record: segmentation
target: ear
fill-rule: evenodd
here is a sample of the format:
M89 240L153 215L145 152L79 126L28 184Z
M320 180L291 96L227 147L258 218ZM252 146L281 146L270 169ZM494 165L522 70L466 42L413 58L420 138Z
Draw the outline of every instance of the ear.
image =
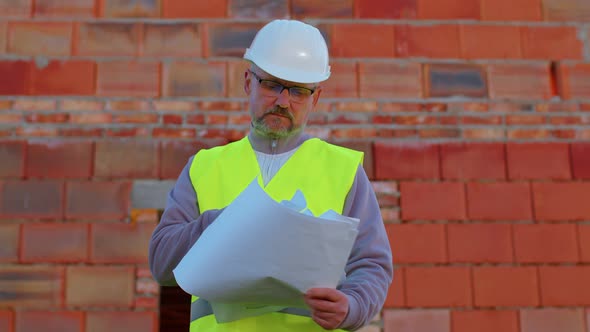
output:
M315 91L313 95L313 99L312 103L314 110L316 106L318 101L319 101L320 95L322 91L322 90L321 86L318 86Z
M251 78L249 72L246 70L244 73L244 90L248 96L250 95L251 91L250 82L251 84Z

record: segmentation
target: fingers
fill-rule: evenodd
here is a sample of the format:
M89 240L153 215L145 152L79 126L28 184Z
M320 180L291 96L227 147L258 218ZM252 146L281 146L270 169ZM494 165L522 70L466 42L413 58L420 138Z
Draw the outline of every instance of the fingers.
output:
M345 295L339 291L335 289L329 288L310 288L305 294L306 297L316 299L322 299L330 301L335 302L341 299Z

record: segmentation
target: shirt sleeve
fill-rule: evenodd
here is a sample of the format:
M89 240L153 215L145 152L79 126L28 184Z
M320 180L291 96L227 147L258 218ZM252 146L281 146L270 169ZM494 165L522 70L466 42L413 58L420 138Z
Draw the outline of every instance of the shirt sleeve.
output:
M153 232L149 245L149 265L153 276L158 283L165 286L173 286L177 285L172 271L178 264L207 227L220 214L221 210L209 210L202 214L199 213L197 196L190 179L189 172L193 157L191 158L179 176L174 187L169 193L165 209L158 225Z
M359 165L353 185L345 203L344 214L348 216L360 219L359 230L345 269L346 278L337 288L348 296L349 306L349 312L340 328L348 330L355 330L367 324L382 308L393 277L393 270L392 255L390 246L383 222L378 202L370 182L363 168Z

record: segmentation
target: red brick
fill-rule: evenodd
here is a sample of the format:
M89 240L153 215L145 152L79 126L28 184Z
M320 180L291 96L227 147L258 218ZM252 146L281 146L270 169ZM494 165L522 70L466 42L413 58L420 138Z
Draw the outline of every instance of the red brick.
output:
M428 64L424 66L425 78L425 97L465 97L486 98L488 94L488 87L485 68L481 65L469 64Z
M470 268L466 267L407 267L405 270L405 277L407 305L411 307L463 307L472 305Z
M358 85L359 81L357 78L357 64L349 62L339 62L335 61L330 64L331 74L330 79L322 83L322 98L355 98L359 96Z
M59 109L63 111L100 111L104 109L104 102L100 101L93 100L75 99L62 99L59 103Z
M51 0L35 0L34 13L34 17L83 17L87 18L95 16L95 0L63 0L59 1Z
M94 95L95 87L94 88L95 76L95 64L87 61L70 61L66 62L56 61L50 61L47 66L39 68L34 65L32 73L32 87L31 93L35 95Z
M449 259L452 262L465 263L508 263L514 261L513 252L511 228L510 224L447 224Z
M190 101L174 100L154 100L152 103L153 110L160 112L185 112L194 111L196 108L196 103Z
M399 25L395 27L395 54L400 57L417 57L440 58L460 58L460 42L458 25L435 25L421 26Z
M416 63L407 64L385 63L359 63L359 70L360 98L422 98L422 80L421 65Z
M108 100L106 110L123 111L148 111L152 110L151 104L148 100L130 99L126 100Z
M389 179L436 179L440 178L439 155L439 147L436 145L422 143L410 144L405 143L401 144L388 144L377 142L374 144L375 166L376 179L382 180Z
M71 49L73 28L71 23L49 22L38 23L36 22L20 22L9 24L8 47L8 52L20 55L65 56L70 55Z
M133 114L115 114L112 119L112 123L133 123L138 124L136 123L147 124L155 124L159 122L159 115L152 113L137 113Z
M81 114L70 114L69 122L75 124L107 124L112 122L112 114L108 113L85 113Z
M30 0L6 0L1 2L0 3L0 16L5 17L31 17L32 1Z
M14 263L18 262L18 255L20 236L20 224L12 223L8 223L4 224L0 224L0 243L2 243L2 246L0 246L0 263ZM2 313L0 310L0 327L2 327L1 319Z
M3 160L0 164L0 178L20 178L24 176L26 142L22 141L2 141L0 144L0 160Z
M548 263L579 262L577 235L575 224L514 224L514 238L516 261L522 263Z
M384 304L384 308L404 307L406 302L405 299L405 271L404 273L405 268L399 267L400 268L395 268L393 281L388 290L387 296Z
M395 254L394 260L396 264L411 263L444 263L448 261L447 257L445 229L445 226L441 224L386 224L386 229L392 250Z
M20 253L21 261L26 263L49 262L73 263L86 261L88 257L88 225L84 224L66 223L37 223L33 224L24 224L22 231L22 241Z
M58 136L67 137L102 137L103 135L104 130L100 128L90 129L68 128L64 128L66 129L60 129L58 133Z
M348 24L338 23L331 26L331 30L328 39L330 50L330 55L334 57L361 57L372 58L377 57L381 58L394 57L395 52L394 45L394 27L391 25L355 24Z
M29 93L29 86L31 71L31 63L19 60L17 61L0 61L0 95L25 95Z
M560 94L563 99L586 99L590 97L590 64L560 64L559 67L558 79L557 81L559 85L558 87Z
M580 183L533 183L533 191L535 215L537 220L561 221L582 220L588 220L590 217L590 205L586 203L586 199L590 193L590 183L578 182Z
M516 129L512 130L508 130L507 138L511 140L524 140L524 139L528 140L537 139L537 140L544 139L549 139L551 136L551 131L546 129Z
M158 63L134 62L100 62L97 68L97 94L101 96L119 96L150 97L155 97L159 96L160 65Z
M524 58L535 59L550 59L554 60L573 59L581 59L583 56L583 44L577 35L577 28L561 26L560 27L532 26L522 27L522 48ZM556 48L554 45L560 45Z
M30 111L55 111L57 108L57 104L55 100L47 99L18 98L14 101L13 110Z
M189 158L195 155L199 150L225 144L224 140L218 140L208 141L200 140L198 141L167 141L162 143L159 176L164 179L176 179L182 170L187 165Z
M416 332L420 331L443 332L451 332L450 327L450 315L449 310L435 309L421 310L384 310L383 317L384 331L389 332Z
M590 20L590 4L585 0L542 0L543 4L543 9L544 18L549 21L555 21L570 22L575 21L586 22Z
M100 0L100 16L107 17L160 17L160 4L161 0Z
M491 98L496 99L523 99L527 100L534 99L538 99L545 100L553 97L553 93L550 78L551 77L549 64L536 64L493 64L488 66L489 92Z
M58 132L57 128L47 127L37 127L28 126L26 127L22 127L16 128L16 136L37 137L56 137Z
M418 0L418 19L430 19L434 20L443 19L480 19L480 8L479 1L461 0Z
M505 153L504 144L498 143L453 143L441 145L441 159L442 177L445 179L505 179L506 175L505 164Z
M69 115L70 114L64 113L54 113L52 114L30 114L25 117L26 121L30 123L48 123L52 124L57 123L64 123L68 121Z
M245 0L228 0L228 15L232 18L259 18L270 19L277 18L275 19L287 18L289 15L289 1L285 0L260 0L256 2L253 2Z
M507 155L508 175L510 179L571 179L569 149L568 143L508 143L506 147L507 149Z
M355 1L353 0L327 0L320 2L313 0L293 0L291 3L291 16L296 19L302 19L310 17L333 18L351 18L353 15L353 8Z
M29 141L27 152L27 156L26 173L28 177L47 178L54 178L58 179L65 178L87 178L91 176L93 159L93 142L48 141Z
M84 313L77 311L18 311L16 314L16 327L15 332L24 332L41 330L51 332L83 332Z
M455 311L451 312L452 332L469 332L473 331L484 332L496 332L500 331L505 332L519 332L518 310L469 310L465 311Z
M242 57L245 51L250 45L256 34L263 25L256 23L212 23L207 26L207 37L208 35L206 54L208 56L219 56Z
M98 223L91 226L91 262L96 263L147 263L148 246L155 224L141 223L132 224L114 223Z
M541 11L542 6L541 1L543 0L520 0L517 4L510 0L481 0L481 19L488 21L538 21L542 20Z
M162 83L164 97L178 97L182 96L199 97L224 97L227 91L226 82L226 64L218 62L203 63L191 62L173 62L164 65Z
M14 314L12 311L4 310L0 310L0 330L7 332L13 332L14 326Z
M153 332L158 331L157 318L156 312L150 311L137 312L125 311L97 311L93 312L88 312L86 317L85 332L101 332L105 331L114 332L142 331L147 332Z
M138 48L140 39L140 25L137 23L123 23L98 22L94 23L78 23L76 34L77 38L74 45L74 54L84 56L136 56L138 52Z
M93 181L91 182L68 182L66 186L67 187L66 206L66 217L69 219L83 218L84 219L122 219L128 216L128 212L130 207L130 200L131 184L128 182L99 182ZM95 203L100 201L100 205Z
M506 115L505 119L507 125L541 125L545 123L546 123L546 118L548 118L544 115L532 115L528 114L526 115Z
M63 210L62 206L64 186L62 182L56 181L44 181L31 180L27 181L6 181L2 184L0 194L0 218L14 217L23 218L45 218L58 219L63 216Z
M188 2L175 0L161 0L163 17L168 18L219 18L226 17L228 0L224 0L213 2L192 1Z
M197 137L197 133L195 129L189 128L154 128L152 131L152 137L157 138L193 138Z
M408 182L402 182L400 187L401 197L401 204L402 218L405 220L466 220L465 192L464 185L460 183L430 183Z
M590 262L590 225L584 224L578 224L578 234L579 238L578 242L580 245L580 253L582 262Z
M520 318L521 332L550 332L557 331L580 332L585 332L583 309L569 309L547 308L543 308L541 309L523 309L520 313Z
M159 310L159 299L158 297L148 296L136 296L135 299L134 306L135 308Z
M359 1L355 1L355 16L361 18L405 18L412 19L417 17L417 0L361 0Z
M588 281L590 277L590 266L541 266L539 269L542 305L545 306L588 306L590 303L590 285Z
M13 307L23 308L40 307L44 307L57 308L61 307L63 300L63 281L64 277L63 268L57 267L16 265L3 266L0 270L0 289L4 290L0 299L0 307L6 308Z
M473 271L475 306L479 307L502 306L536 306L540 304L538 289L537 271L535 267L475 267Z
M8 38L7 34L8 28L8 23L6 22L1 22L0 25L0 54L2 54L6 53L7 49Z
M245 73L250 67L250 63L247 61L228 61L227 64L228 75L227 82L228 97L233 98L244 98L247 96L244 89L244 79ZM323 89L322 94L322 98L326 95ZM335 63L330 63L332 67ZM326 86L323 83L322 86ZM333 70L333 66L331 69Z
M522 57L520 28L515 26L485 25L462 25L460 29L462 57L469 59L505 59L503 58L517 59Z
M120 307L131 307L133 303L135 279L134 272L134 268L129 266L99 266L95 267L85 266L71 266L67 268L65 300L68 306ZM94 285L89 288L88 285Z
M172 57L200 57L202 54L202 49L201 30L198 24L188 23L176 23L172 24L168 23L163 24L157 23L144 24L141 54L145 56Z
M162 123L165 125L181 125L183 122L183 117L182 115L170 114L166 114L162 116Z
M472 182L467 184L467 209L469 218L477 220L507 220L511 221L526 220L532 220L531 202L532 200L530 187L528 183L486 183Z
M140 137L145 138L149 137L150 133L149 129L144 127L139 127L141 128L121 128L107 129L106 134L107 137Z
M96 150L94 170L96 176L114 178L120 177L127 178L153 178L157 177L158 161L158 146L156 142L123 141L111 140L109 141L101 141L96 143ZM129 164L129 160L135 161Z

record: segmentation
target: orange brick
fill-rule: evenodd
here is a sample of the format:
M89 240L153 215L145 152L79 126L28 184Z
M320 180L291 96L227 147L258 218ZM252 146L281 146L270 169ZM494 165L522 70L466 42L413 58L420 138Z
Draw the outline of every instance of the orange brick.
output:
M465 97L486 98L488 95L488 85L484 66L473 64L427 64L424 66L425 78L425 97Z
M532 184L534 201L535 219L541 221L571 221L586 220L590 218L590 205L585 203L585 199L590 195L590 183L582 182L560 183L545 183L541 182Z
M152 136L156 138L193 138L197 137L196 130L191 128L154 128L152 131Z
M580 332L585 332L583 310L581 309L566 308L562 309L558 308L542 308L540 309L522 309L520 312L520 320L521 332L546 332L557 331Z
M67 267L66 284L66 305L71 306L121 307L130 307L133 305L134 289L135 282L134 277L134 268L126 266L100 266L96 267L84 266L71 266ZM93 287L88 287L88 285L93 285Z
M29 126L25 127L20 127L16 129L16 136L38 137L56 137L58 132L57 128L43 127L32 127Z
M113 115L112 122L115 123L135 123L150 124L154 124L159 122L159 115L152 113L136 113L134 114L117 114Z
M543 306L586 306L590 304L590 286L587 281L590 279L590 266L539 266L541 297Z
M0 262L5 263L14 263L18 262L18 254L20 239L20 225L15 223L9 223L5 224L0 224L0 242L3 244L0 248ZM2 313L0 310L0 316L2 318ZM1 328L3 323L0 323ZM2 321L0 317L0 321Z
M532 220L531 201L532 200L530 187L528 183L488 183L472 182L467 184L467 209L469 218L476 220L496 220L509 221Z
M99 2L100 4L100 16L105 17L160 17L160 0L103 0Z
M578 142L570 144L570 148L572 157L572 168L574 179L590 179L590 143Z
M110 140L97 142L96 143L94 171L94 175L98 177L115 178L157 178L159 148L157 142L145 141L124 141ZM134 160L134 163L128 163L127 160Z
M590 3L585 0L542 0L544 18L549 21L555 21L570 22L574 21L587 22L590 18Z
M123 138L130 137L140 137L145 138L149 137L150 133L151 132L147 129L149 128L142 127L140 128L119 128L107 129L106 134L107 137Z
M129 311L101 311L97 312L89 312L86 317L85 332L99 332L103 331L116 332L141 331L149 332L158 330L157 317L156 312L150 311L135 312Z
M361 24L332 24L328 39L329 45L330 55L334 57L365 57L369 58L376 57L384 58L389 57L394 57L395 52L394 45L394 27L390 25L383 25Z
M128 216L128 212L130 207L130 200L131 184L128 182L101 182L94 181L90 182L68 182L66 186L66 217L69 219L103 219L108 220L117 219L121 220ZM88 202L96 202L101 201L101 205L91 204Z
M42 330L51 331L78 332L82 331L84 319L84 313L77 311L18 311L16 314L16 332Z
M203 63L191 62L173 62L164 65L162 82L163 90L163 96L170 97L186 96L197 97L222 97L226 95L226 64L218 62Z
M35 0L34 13L35 17L94 17L95 15L95 0L63 0L59 1L53 0Z
M447 246L445 233L445 226L441 224L386 224L386 229L392 250L395 254L394 262L397 264L412 263L445 263L448 261L447 254Z
M403 220L466 220L465 193L464 185L460 183L431 183L409 182L402 182L400 187L401 197L401 211ZM423 207L428 205L428 210Z
M186 165L190 157L197 153L200 149L209 148L223 143L219 141L217 142L214 141L210 142L202 140L198 140L196 141L170 141L162 142L160 165L160 169L159 174L161 178L170 179L176 179L182 170Z
M562 99L582 99L589 98L590 94L590 64L560 64L558 77L559 89Z
M192 1L188 2L175 0L161 0L162 4L162 13L165 18L219 18L226 17L228 0L223 0L212 2Z
M579 261L576 225L572 224L514 224L514 233L515 253L517 262L526 263L552 263L575 262Z
M452 325L451 330L454 332L469 332L473 331L484 332L495 332L499 331L506 332L519 332L518 310L466 310L464 311L453 311L451 314Z
M0 218L12 218L16 217L23 218L36 218L58 219L63 216L62 202L63 200L63 183L59 181L41 181L37 180L19 181L10 180L2 183L0 187Z
M85 113L83 114L71 114L69 120L70 123L79 124L107 124L112 122L112 114L106 113Z
M491 98L496 99L523 99L527 100L534 99L538 99L545 100L553 97L553 93L550 79L551 75L550 73L549 64L493 64L488 66L488 71L489 93Z
M422 78L421 65L416 63L408 64L384 63L359 63L359 80L360 98L422 98Z
M508 175L510 179L571 179L569 146L565 143L508 143L506 147L507 151L507 155ZM547 160L552 161L547 164Z
M151 23L144 25L141 54L145 56L182 57L187 57L191 56L200 57L202 53L201 40L201 33L198 24L186 23L165 24Z
M68 23L48 22L41 23L25 22L9 24L8 47L8 52L20 55L66 56L71 54L72 24Z
M384 310L383 317L384 331L388 332L395 331L403 332L418 331L425 331L450 332L450 315L449 310L439 309L423 309L421 310Z
M355 1L351 0L325 0L321 2L313 0L293 0L291 3L291 14L294 19L302 19L310 17L333 18L351 18L353 15L353 8Z
M515 129L513 130L508 130L507 138L511 140L530 140L537 139L535 140L547 139L551 137L551 131L544 129Z
M524 115L506 115L505 120L506 118L506 124L509 125L540 125L546 123L546 118L548 118L544 115L533 115L528 114Z
M550 59L554 60L573 59L581 59L583 56L583 44L577 35L577 28L573 27L557 27L529 26L527 27L522 27L522 43L523 57L531 59ZM554 46L559 44L559 48Z
M447 224L449 259L452 262L467 263L507 263L514 262L511 229L509 224L479 224Z
M89 56L135 56L138 52L140 37L140 25L135 23L115 23L99 22L97 23L81 23L77 25L77 38L74 45L74 55Z
M233 98L244 98L247 96L244 89L245 73L250 67L250 63L246 61L229 61L227 67L228 65L228 97ZM324 96L326 92L322 92L322 96Z
M100 62L97 67L97 94L101 96L114 96L155 97L159 96L160 65L158 63L132 62Z
M87 178L91 177L93 158L93 146L92 142L80 142L58 141L47 142L37 141L29 141L27 149L26 172L28 178L53 178L57 179L70 178Z
M247 47L249 47L257 32L263 25L256 23L212 23L207 25L207 38L206 43L207 47L205 52L206 56L217 56L242 57Z
M484 59L509 58L513 59L522 57L520 29L515 26L483 25L461 25L460 29L461 43L461 56L468 59Z
M439 146L430 144L393 144L377 143L374 146L375 162L375 170L376 178L380 180L393 179L436 179L440 178L439 163Z
M1 23L0 24L0 54L2 54L6 53L7 49L7 39L8 23L4 22L3 22Z
M148 100L130 99L124 100L108 100L106 110L123 111L152 111L151 104ZM137 112L131 112L134 113L139 113Z
M394 269L394 277L391 285L390 285L384 305L384 308L403 307L405 306L405 281L404 272L405 268L401 267Z
M460 50L459 30L457 25L437 25L421 26L399 25L395 27L395 54L400 57L417 57L440 58L460 58Z
M0 17L31 17L32 1L30 0L6 0L1 2L0 3Z
M0 310L0 330L8 332L13 332L14 330L14 314L12 311L6 310Z
M41 67L33 66L32 76L33 74L31 93L35 95L94 95L95 87L95 65L93 62L81 61L70 61L66 62L50 61L47 66Z
M510 0L481 0L481 19L488 21L538 21L542 20L541 9L542 7L541 0L521 0L517 3Z
M441 144L441 161L442 177L445 179L506 179L505 152L504 144L494 143L454 143L452 144Z
M289 0L260 0L256 2L253 2L245 0L228 0L228 16L232 18L255 18L274 19L287 18L289 15Z
M24 176L25 162L25 157L26 141L2 141L0 144L0 160L4 161L0 165L0 178L20 178Z
M196 102L177 100L153 100L152 103L152 107L155 111L160 112L170 112L168 111L177 112L187 112L195 110L196 106Z
M94 263L147 263L148 246L155 224L141 223L133 224L111 223L98 223L91 226L91 261Z
M475 306L479 307L500 306L536 306L540 304L538 289L537 271L535 267L475 267L473 270Z
M407 305L411 307L463 307L472 305L470 268L466 267L407 267L405 270L405 278Z
M88 257L87 249L88 245L88 225L73 223L37 223L23 225L21 251L21 261L26 263L45 262L84 262Z
M479 1L463 0L418 0L418 19L431 19L435 20L442 19L480 19L480 10Z
M345 62L332 62L330 65L331 74L329 79L321 84L322 90L322 98L331 98L346 97L351 98L358 97L357 76L357 66L355 63Z
M59 109L65 111L73 112L82 111L100 111L104 109L104 102L100 101L93 100L75 99L63 99L59 101Z
M23 265L17 266L3 266L0 270L0 287L3 291L3 295L0 299L0 306L4 308L11 307L43 307L60 308L63 302L63 285L64 275L62 267L32 266Z

